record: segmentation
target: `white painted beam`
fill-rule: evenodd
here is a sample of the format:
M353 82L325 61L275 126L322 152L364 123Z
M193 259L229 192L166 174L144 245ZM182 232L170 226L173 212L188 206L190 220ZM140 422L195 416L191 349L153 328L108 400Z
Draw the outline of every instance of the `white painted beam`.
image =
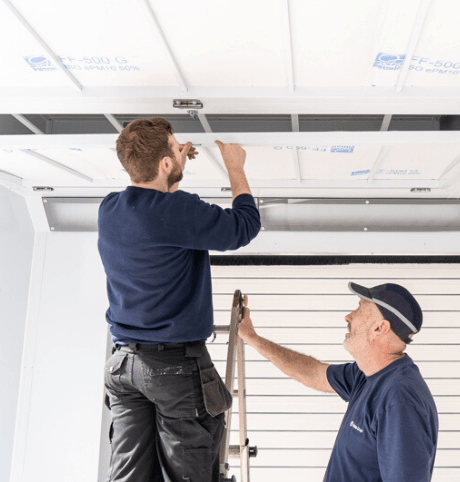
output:
M73 169L64 165L41 154L27 149L20 149L20 151L27 155L28 155L53 166L58 169L74 176L78 178L91 182L94 180L92 178Z
M20 114L12 114L13 117L33 132L38 135L43 135L44 133L24 116Z
M288 87L289 92L294 92L295 88L294 71L294 66L292 50L292 41L290 20L289 5L289 0L281 0L282 18L282 27L284 47L284 54Z
M219 140L224 143L236 143L241 145L254 147L261 146L284 146L325 145L395 145L413 144L426 145L435 143L449 145L460 145L460 131L393 131L381 132L337 131L335 132L304 132L222 133L175 133L175 137L182 143L190 141L196 146L215 147L214 140ZM0 136L0 148L21 149L64 147L97 148L114 148L118 134L80 134L76 135L48 135L44 136L26 135L8 135Z
M5 5L11 12L19 21L29 33L39 44L47 53L50 57L57 69L63 73L72 84L78 91L82 91L82 86L79 82L67 69L56 54L32 27L11 2L10 0L2 0ZM43 112L47 112L44 109Z
M367 181L369 182L373 181L374 178L378 171L382 165L387 154L388 154L389 148L388 146L382 146L382 147L374 164L370 171Z
M111 114L104 114L104 115L107 119L119 133L123 130L123 127L119 121Z
M227 171L215 157L207 147L201 146L200 149L207 157L211 164L214 166L224 179L228 181L229 177ZM215 143L214 146L216 146Z
M187 93L188 98L200 99L206 107L206 114L280 114L289 115L293 114L342 115L358 114L377 115L397 113L401 115L437 115L441 112L445 115L458 115L460 102L460 89L456 87L420 87L408 86L400 93L392 87L296 87L295 92L289 92L283 87L211 87L190 87ZM104 112L115 112L119 114L178 114L178 109L173 108L173 99L177 98L178 92L177 87L103 87L87 86L81 93L73 92L66 88L36 87L5 87L0 90L0 114L23 112L30 114L100 114Z
M432 0L421 0L419 6L418 12L413 26L404 61L399 74L396 86L396 91L401 93L414 53L425 21L427 16L431 1Z
M388 131L389 126L391 122L392 117L393 116L389 114L385 114L383 119L380 131Z
M208 133L212 133L212 130L208 121L205 114L199 113L197 115L199 120L201 123L205 132Z
M161 27L153 9L149 0L140 0L145 6L147 11L151 18L155 27L155 31L160 42L163 46L170 60L175 73L178 79L179 84L182 91L188 91L188 86L186 80L172 51L170 47L167 39Z

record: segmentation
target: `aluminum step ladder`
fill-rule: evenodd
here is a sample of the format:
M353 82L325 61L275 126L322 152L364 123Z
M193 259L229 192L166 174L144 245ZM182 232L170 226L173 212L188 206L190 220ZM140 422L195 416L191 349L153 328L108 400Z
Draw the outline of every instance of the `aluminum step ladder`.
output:
M225 414L225 421L226 423L220 449L220 482L236 482L236 476L229 476L230 467L228 463L229 458L240 458L241 475L240 482L250 482L249 465L249 457L257 457L257 446L250 447L247 435L246 398L245 367L245 356L244 343L242 339L238 337L238 325L241 321L243 316L243 296L240 290L236 290L233 299L230 325L214 325L214 334L229 334L228 348L225 381L226 387L234 398L238 398L239 418L239 445L230 445L230 439L232 412L232 407ZM237 377L238 389L234 390L235 368L235 358L237 366Z

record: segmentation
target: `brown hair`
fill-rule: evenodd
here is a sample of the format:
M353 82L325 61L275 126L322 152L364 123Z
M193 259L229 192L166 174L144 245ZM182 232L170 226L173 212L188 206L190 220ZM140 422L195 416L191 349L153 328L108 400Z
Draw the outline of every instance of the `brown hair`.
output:
M120 134L116 142L116 149L118 158L124 168L128 173L132 181L137 182L148 182L153 180L158 176L159 164L160 160L165 157L175 158L169 143L169 136L173 134L174 130L170 123L162 118L152 118L150 119L140 119L133 121L124 128Z

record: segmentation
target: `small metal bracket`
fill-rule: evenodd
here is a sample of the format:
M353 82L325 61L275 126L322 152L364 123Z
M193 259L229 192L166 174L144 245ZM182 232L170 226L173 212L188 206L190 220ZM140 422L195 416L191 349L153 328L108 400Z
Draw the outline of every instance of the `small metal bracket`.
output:
M50 187L38 186L34 186L33 189L33 191L37 191L44 192L44 191L49 192L54 191L54 188Z
M195 120L199 120L198 114L196 110L188 110L187 113Z
M174 108L183 109L202 109L203 105L201 101L197 99L174 99L173 102L173 106Z

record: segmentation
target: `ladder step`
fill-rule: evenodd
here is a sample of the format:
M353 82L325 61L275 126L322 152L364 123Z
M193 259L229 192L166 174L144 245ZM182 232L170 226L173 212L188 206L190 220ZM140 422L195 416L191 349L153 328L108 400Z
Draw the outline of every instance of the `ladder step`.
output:
M230 327L230 325L214 325L213 330L216 334L229 333Z
M240 456L240 446L238 445L230 445L228 454L229 458L239 458ZM258 450L257 446L250 446L249 449L249 456L250 458L255 457L257 457L258 451Z
M233 397L238 397L239 392L238 391L236 388L232 393Z

